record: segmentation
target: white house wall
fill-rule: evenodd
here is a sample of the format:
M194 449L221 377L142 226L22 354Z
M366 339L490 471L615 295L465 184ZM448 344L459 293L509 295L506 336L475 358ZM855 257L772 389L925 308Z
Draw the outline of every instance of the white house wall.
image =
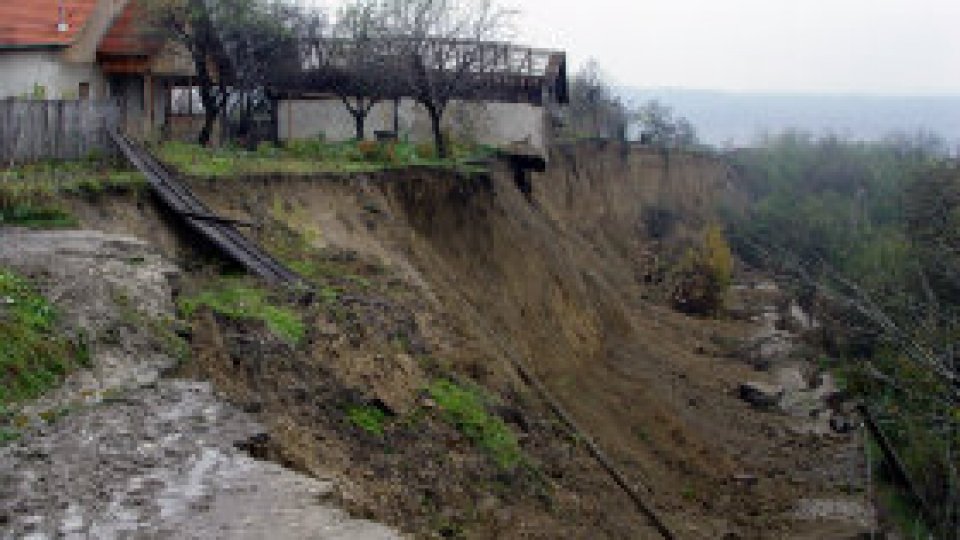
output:
M31 51L0 51L0 98L15 97L33 94L35 85L40 85L46 88L46 99L77 99L79 92L80 83L87 82L90 86L90 97L95 98L107 97L107 89L105 80L95 64L79 63L70 63L63 61L61 52L57 50L33 50Z
M528 104L472 102L452 102L445 113L442 128L460 140L496 146L502 146L517 142L526 142L537 149L545 151L545 113L543 108ZM279 136L285 140L307 139L321 136L330 141L351 140L355 135L355 122L340 99L319 100L288 100L281 103L279 114ZM428 142L433 140L429 116L423 107L408 99L401 100L399 114L399 136L414 142ZM379 102L371 111L365 123L365 138L371 139L376 131L392 131L394 126L393 102Z

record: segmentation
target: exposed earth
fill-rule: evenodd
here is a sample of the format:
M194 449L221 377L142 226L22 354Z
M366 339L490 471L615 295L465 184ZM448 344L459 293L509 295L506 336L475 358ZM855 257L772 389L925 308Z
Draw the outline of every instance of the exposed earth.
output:
M306 327L303 341L291 344L262 323L201 309L189 317L178 316L174 301L220 285L233 271L207 256L143 194L65 200L88 231L44 233L0 230L0 264L33 278L64 315L64 332L95 335L95 366L70 376L63 388L21 410L24 436L0 449L0 537L34 533L129 537L318 538L388 538L403 534L426 538L658 538L656 531L588 451L584 436L595 440L630 484L680 538L855 538L882 527L866 489L863 441L831 380L815 366L815 325L769 277L740 269L725 312L717 320L683 315L670 307L665 268L678 251L698 239L720 200L738 205L732 173L711 159L583 144L553 151L548 173L534 175L532 199L520 194L506 169L475 177L428 170L304 178L192 179L191 185L218 213L259 225L248 234L311 279L321 293L309 299L273 290L270 300L296 310ZM520 456L497 454L452 416L440 390L448 382L482 397L482 413L507 427ZM527 365L586 433L572 433L516 371L514 361ZM652 207L674 216L666 230L650 225Z
M60 389L22 409L15 421L22 426L23 437L0 448L0 538L278 538L384 539L401 537L395 530L366 521L352 519L328 503L334 488L331 482L305 476L269 462L255 459L243 450L264 436L263 428L251 416L217 399L208 383L160 378L160 372L175 367L167 336L153 330L171 324L174 314L169 280L177 271L146 244L133 238L88 231L39 233L5 230L0 233L0 265L33 277L63 313L65 332L86 331L93 348L92 369L76 371Z

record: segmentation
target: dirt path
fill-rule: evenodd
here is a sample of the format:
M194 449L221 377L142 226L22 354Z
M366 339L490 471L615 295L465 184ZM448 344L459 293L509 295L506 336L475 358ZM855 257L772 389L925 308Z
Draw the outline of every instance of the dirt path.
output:
M244 450L261 442L264 431L251 416L218 400L207 383L162 379L160 373L175 364L167 334L161 330L171 322L173 314L169 278L176 272L144 243L132 238L85 231L38 233L0 229L0 264L34 279L60 311L63 332L89 335L93 367L72 375L64 386L18 412L22 437L0 449L0 538L170 538L381 539L401 537L398 532L368 521L354 520L324 501L334 494L335 484L303 476L272 463L255 460Z

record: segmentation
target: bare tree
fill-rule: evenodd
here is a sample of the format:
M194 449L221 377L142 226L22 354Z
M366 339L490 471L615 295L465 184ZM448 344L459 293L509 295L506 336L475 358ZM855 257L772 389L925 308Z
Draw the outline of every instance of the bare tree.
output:
M389 49L384 46L384 14L380 3L375 0L359 0L339 10L336 24L332 26L330 34L313 41L315 49L310 56L316 59L314 79L322 79L325 87L338 96L355 121L355 136L357 140L364 140L366 119L373 107L382 100L396 97L400 89L396 76L396 58L389 54Z
M497 64L489 42L502 37L508 30L515 12L500 7L492 0L388 0L381 5L378 17L384 26L384 36L389 42L390 53L396 61L392 74L402 86L403 92L425 108L430 118L432 132L439 157L448 157L448 148L441 129L442 118L452 99L469 95L472 87L483 84L484 78Z

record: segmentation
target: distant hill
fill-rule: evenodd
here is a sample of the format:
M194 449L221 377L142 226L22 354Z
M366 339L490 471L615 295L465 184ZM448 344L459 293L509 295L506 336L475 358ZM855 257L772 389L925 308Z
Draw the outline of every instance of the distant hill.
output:
M702 140L710 145L723 146L727 145L744 146L756 142L759 135L765 132L776 133L792 127L817 134L831 133L855 139L875 140L895 131L914 133L922 129L936 133L945 138L953 149L960 147L960 97L889 97L846 95L803 95L752 93L738 93L698 90L621 88L620 92L628 102L638 104L654 98L674 108L675 113L686 117L695 125Z

